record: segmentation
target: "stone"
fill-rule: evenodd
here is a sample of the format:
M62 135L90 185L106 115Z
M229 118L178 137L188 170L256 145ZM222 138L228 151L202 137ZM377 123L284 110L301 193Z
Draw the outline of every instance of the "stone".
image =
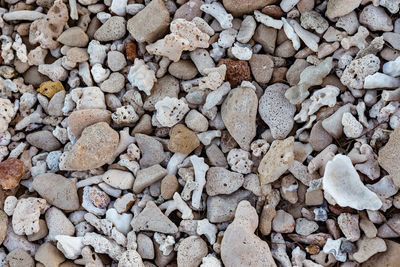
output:
M234 220L225 230L221 244L221 258L225 266L266 266L275 267L277 266L274 261L267 242L260 239L254 232L258 226L258 216L255 210L248 201L241 201L237 207Z
M286 74L286 78L291 87L292 86L293 86L300 82L300 75L303 70L310 65L305 59L296 59L292 65L291 65Z
M156 0L150 2L146 7L130 19L128 20L127 24L127 28L129 32L132 36L137 42L153 42L158 39L164 35L168 32L168 27L170 22L170 18L169 13L165 6L164 2L161 0ZM153 15L157 13L157 16Z
M329 0L327 7L327 16L332 19L335 18L343 16L351 12L359 6L362 1L363 0L346 1L348 0Z
M163 233L168 234L174 234L178 232L177 226L166 216L159 209L154 202L148 201L145 207L140 214L133 218L131 224L135 232L142 231L151 231Z
M125 86L125 78L122 74L118 72L113 72L115 73L111 73L107 80L103 81L100 85L100 89L104 92L111 93L119 93Z
M213 196L221 194L231 194L237 190L243 185L244 181L244 177L241 173L232 172L224 168L220 167L211 167L208 171L206 181L207 179L206 187L206 191L209 196Z
M39 231L33 234L27 236L29 241L31 241L31 242L39 240L46 237L48 234L48 228L45 220L41 219L39 219Z
M65 89L61 91L56 93L51 99L47 107L47 111L49 115L59 117L63 115L62 109L64 104L64 100L66 95Z
M383 267L396 266L400 260L400 244L391 240L385 240L386 245L387 249L384 253L379 253L373 256L361 265L363 267ZM356 255L359 256L359 254Z
M84 129L81 136L74 145L71 150L63 153L60 159L60 170L87 170L99 167L109 162L117 148L119 141L119 134L114 130L105 122L99 122Z
M144 234L140 233L139 233L137 237L137 245L138 243L137 251L142 259L154 259L154 247L151 238Z
M126 56L128 60L134 62L134 61L138 56L136 51L137 47L135 43L133 42L129 42L125 43L125 50Z
M46 242L41 245L37 251L35 255L35 260L43 264L45 267L58 266L63 262L65 261L65 257L64 256L55 246L50 243Z
M232 13L233 16L239 17L245 14L251 13L255 10L262 8L275 2L272 0L251 0L243 2L244 1L238 0L222 0L223 4L227 11Z
M36 148L42 149L49 152L55 150L59 149L61 147L61 143L56 139L50 131L42 130L44 131L38 131L27 135L26 138L27 142L33 146L38 147Z
M359 215L357 214L343 213L339 215L338 220L338 224L345 237L351 242L353 242L357 241L360 237L359 219Z
M151 185L160 180L167 175L168 171L162 167L158 164L157 164L150 167L143 169L142 169L137 172L135 181L133 186L133 190L135 193L139 193L146 187Z
M204 240L197 236L190 236L186 238L179 244L177 256L177 262L178 266L182 266L195 267L199 266L202 261L203 257L207 255L208 251L207 244Z
M117 51L109 51L107 55L107 64L111 71L119 71L125 67L127 63L125 57L121 52Z
M269 55L257 54L253 54L249 62L251 70L251 71L255 80L259 83L268 83L270 80L272 76L274 66L274 62L273 61Z
M38 198L29 198L25 199L21 199L19 200L15 209L13 213L12 220L12 228L16 235L23 235L25 234L28 235L35 233L39 231L39 218L41 211L45 210L46 204L46 200Z
M380 252L383 252L387 250L387 246L384 240L378 237L372 238L368 238L364 236L358 241L357 242L357 246L358 250L353 254L353 258L359 263L361 263L365 262L374 255ZM386 266L390 266L392 265L388 265ZM378 265L375 266L379 266L379 263Z
M34 267L35 265L33 258L24 250L20 248L16 248L18 249L15 249L8 254L6 258L10 267L16 267L20 266L29 267Z
M260 24L256 29L254 36L253 34L253 39L257 42L262 45L264 51L268 54L273 54L275 50L277 36L278 30L271 27L268 27L262 24Z
M0 211L0 243L1 245L6 237L8 224L8 218L7 213L3 212L5 211Z
M135 135L136 141L140 150L142 154L142 156L140 160L140 164L142 168L146 168L162 162L165 158L165 156L164 151L162 145L159 141L154 138L150 136L138 133L136 134Z
M375 31L387 31L389 32L393 30L393 25L392 20L389 15L385 12L385 9L379 6L369 5L365 7L364 7L362 11L359 16L359 22L362 24L366 25L370 30Z
M207 118L202 114L196 110L195 109L191 109L187 114L185 118L185 123L188 128L196 132L203 132L208 130L209 124Z
M196 17L201 17L202 13L203 12L199 9L203 3L203 1L199 0L191 0L183 4L176 10L174 15L174 19L182 18L191 21Z
M152 89L152 91L151 95L147 97L143 104L143 108L146 110L153 111L155 110L155 104L159 101L166 97L175 98L177 98L180 89L179 86L179 81L175 78L170 75L165 75L165 76L157 80L157 81Z
M191 60L180 60L177 62L173 62L169 65L168 70L169 73L173 76L179 79L185 80L189 80L195 78L198 73L198 71L196 67ZM199 1L201 0L197 0L195 1Z
M84 62L89 60L89 55L86 48L83 48L73 47L69 49L66 54L68 60L78 63Z
M333 139L331 135L322 127L322 123L323 122L319 121L312 127L310 134L309 142L314 151L321 151L325 148L330 144L331 144Z
M294 160L294 137L289 137L283 140L275 140L272 144L269 150L265 155L261 161L259 165L258 170L260 182L262 187L277 180L280 176L286 172L292 164Z
M42 94L48 97L48 98L52 98L57 92L64 90L64 88L61 82L59 81L53 82L55 81L48 81L41 83L39 89L38 87L37 92Z
M132 188L134 180L134 177L132 173L127 171L123 171L114 169L111 169L104 173L102 177L103 181L109 185L115 188L124 190Z
M179 184L177 179L175 175L171 174L169 174L162 179L161 184L161 195L163 198L164 199L172 199L173 196L175 192L177 192L179 188Z
M289 134L293 127L294 123L294 115L296 111L296 107L290 103L288 99L285 96L285 91L289 88L286 84L276 83L265 89L263 96L260 98L258 110L259 113L264 122L268 125L271 131L272 137L275 139L284 139Z
M88 212L101 216L105 214L109 203L110 203L110 198L106 193L95 186L89 187L91 186L85 186L83 190L82 201L82 207L88 211Z
M81 134L84 129L89 126L99 122L105 122L109 124L111 121L111 112L107 110L101 109L85 109L83 110L78 110L74 111L69 115L68 120L68 127L69 131L74 137L78 138Z
M124 18L119 16L113 16L110 18L95 32L94 37L97 40L104 42L112 41L116 40L121 39L125 36L126 32L126 22Z
M231 90L221 106L221 116L224 123L231 136L234 138L241 148L248 151L251 143L256 134L256 120L258 101L256 94L252 88L248 87L239 87Z
M150 266L144 264L140 256L136 250L127 250L123 253L122 253L121 257L118 263L118 267L122 267L129 266L141 267Z
M65 45L72 47L86 47L89 41L89 39L88 35L84 32L82 28L75 26L77 27L72 27L66 30L58 37L57 41Z
M75 228L73 224L71 222L66 216L63 211L60 210L55 207L51 207L46 211L45 218L49 233L46 239L49 241L55 241L55 236L60 235L62 235L73 236L75 232Z
M272 225L272 221L276 215L276 211L274 207L270 204L268 204L264 206L262 212L260 216L260 221L259 226L260 232L264 235L268 235L271 233Z
M276 215L272 221L272 230L278 233L292 233L295 228L295 221L292 215L288 213L283 210L277 210Z
M189 154L194 150L200 145L200 142L196 134L192 131L182 124L176 124L171 130L170 134L170 138L168 142L168 149L173 152L178 153Z
M310 221L304 218L297 218L296 221L295 230L298 234L306 236L311 234L317 230L318 230L319 227L317 223L313 221Z
M378 161L380 166L387 171L392 179L394 184L398 187L400 186L400 159L396 156L400 151L400 127L397 127L390 135L389 139L385 146L379 150L378 157Z
M20 160L16 158L10 158L1 162L0 163L0 185L3 189L7 190L8 189L12 189L18 186L21 179L25 173L25 167L23 161Z
M80 205L75 182L71 179L65 178L64 176L52 173L45 173L39 175L34 178L32 185L33 189L43 198L50 204L55 206L60 209L68 211L73 211L79 209Z
M229 81L232 88L239 86L242 82L243 81L252 81L250 69L248 62L243 60L235 60L228 58L224 58L219 61L217 67L218 67L223 64L227 65L226 66L226 80Z

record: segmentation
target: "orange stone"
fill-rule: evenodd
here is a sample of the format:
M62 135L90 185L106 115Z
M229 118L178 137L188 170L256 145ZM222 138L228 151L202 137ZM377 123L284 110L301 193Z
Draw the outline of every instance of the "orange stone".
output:
M12 189L16 187L19 183L21 179L25 172L25 170L24 163L20 160L15 158L11 158L1 162L0 163L0 184L3 189Z
M168 143L168 149L173 152L177 152L181 153L188 154L190 153L200 145L200 142L196 134L192 131L182 124L178 124L172 128L170 136L170 139Z
M218 64L218 66L225 64L227 68L226 77L226 81L227 79L230 83L232 88L234 88L238 86L243 82L241 81L251 81L252 79L249 65L247 61L241 60L235 60L227 58L225 59L221 59Z
M312 255L315 255L319 253L320 252L320 248L316 245L310 245L306 247L307 254L308 253Z
M127 42L129 43L125 43L126 57L127 55L128 60L133 62L138 56L136 51L137 47L135 43L133 42Z

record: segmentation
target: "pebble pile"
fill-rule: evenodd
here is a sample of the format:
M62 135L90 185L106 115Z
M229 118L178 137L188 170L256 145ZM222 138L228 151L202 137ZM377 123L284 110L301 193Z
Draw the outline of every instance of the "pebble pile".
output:
M400 265L400 0L36 0L1 0L0 5L0 267L223 267L395 267Z

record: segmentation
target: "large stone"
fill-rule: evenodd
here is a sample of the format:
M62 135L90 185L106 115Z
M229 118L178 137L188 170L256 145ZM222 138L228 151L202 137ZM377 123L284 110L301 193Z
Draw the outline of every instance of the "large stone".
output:
M235 214L235 218L231 224L229 225L224 234L221 245L221 258L225 266L236 267L242 266L263 267L267 266L272 267L277 267L272 257L268 244L253 233L258 228L258 216L256 211L248 201L241 201L237 207Z
M334 18L343 16L348 14L358 7L362 1L363 0L350 0L352 1L346 0L329 0L327 7L327 11L326 13L329 18Z
M275 139L283 139L289 134L293 127L294 123L294 115L296 111L296 107L290 103L288 99L285 96L285 92L288 87L287 85L280 83L276 83L272 85L267 87L264 92L264 95L260 98L258 110L262 119L269 127L271 131L272 137Z
M378 161L381 167L386 170L389 174L393 181L396 186L400 186L400 157L398 156L400 153L400 127L397 127L391 134L389 140L384 147L380 149L378 156Z
M147 6L133 17L128 20L127 27L128 31L137 42L153 42L160 38L168 32L168 27L170 22L170 18L169 13L165 6L164 2L161 0L155 0L150 2Z
M105 122L100 122L83 129L82 135L74 145L72 149L63 153L60 159L60 170L78 170L80 171L98 168L111 160L117 148L119 141L119 134L114 130Z
M362 264L361 267L387 267L398 266L398 265L400 261L400 244L394 241L388 240L385 241L387 248L386 252L377 254L372 257L367 261Z
M45 173L39 175L35 177L32 185L34 190L39 193L40 196L46 200L49 204L53 205L62 210L71 211L79 209L80 205L75 182L71 179L65 178L64 176L52 173Z
M170 139L168 142L168 149L173 152L178 153L189 154L200 145L200 143L199 139L195 133L182 124L176 124L172 129L170 135Z
M152 231L159 232L167 234L174 234L178 232L177 226L166 216L159 209L154 202L148 201L145 207L140 214L133 219L131 223L133 230L137 232L140 231Z
M244 14L252 13L254 10L262 8L266 6L275 2L274 0L245 0L247 1L239 0L223 0L223 4L227 11L231 13L235 16L241 16Z
M15 158L10 158L6 160L1 162L0 163L0 186L4 189L11 189L16 187L19 183L23 175L24 175L25 171L24 163L20 160Z
M71 134L75 137L79 137L84 129L89 126L99 122L105 122L109 124L111 121L111 112L107 110L101 109L86 109L82 110L78 110L74 111L69 115L68 120L68 127Z
M223 103L221 109L221 113L222 119L226 127L230 134L235 140L241 148L248 151L251 143L256 134L256 120L258 101L256 93L252 88L246 87L241 87L231 90Z
M10 267L17 267L21 266L26 267L34 267L35 265L33 258L32 259L31 255L21 248L16 248L18 249L15 249L8 254L6 258Z

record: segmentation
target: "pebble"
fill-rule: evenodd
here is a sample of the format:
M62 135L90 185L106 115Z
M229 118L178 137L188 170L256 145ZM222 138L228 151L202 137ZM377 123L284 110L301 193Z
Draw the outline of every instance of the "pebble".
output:
M56 93L62 90L64 90L64 88L61 82L59 81L53 82L55 81L48 81L41 83L39 89L38 87L37 92L48 97L48 98L52 98Z
M161 195L163 198L164 199L172 199L173 196L175 192L177 192L179 188L179 184L177 179L175 175L171 174L169 174L162 179L161 184Z
M273 54L275 50L277 36L278 30L261 24L256 28L255 34L253 35L253 39L258 43L262 45L264 52L269 54Z
M383 252L387 250L387 248L386 244L384 240L378 237L372 238L368 238L364 236L364 237L360 239L357 243L358 250L353 254L353 258L359 263L362 263L366 261L371 257L376 254L380 252ZM388 265L386 266L390 266L392 265Z
M103 181L107 183L109 185L115 188L124 190L132 188L134 180L134 177L131 172L112 169L104 173L102 177Z
M339 215L338 220L338 224L345 237L350 241L353 242L357 241L360 237L359 219L359 215L357 214L343 213Z
M319 121L312 127L310 134L309 142L314 151L321 151L325 148L330 144L331 144L333 139L331 135L323 128L322 123L323 122Z
M107 64L110 69L110 70L114 72L119 71L124 68L127 64L124 54L118 51L110 51L107 55Z
M64 104L64 100L66 95L66 93L63 89L62 91L56 93L51 99L47 107L47 111L49 115L59 117L63 115L62 109Z
M276 215L276 211L273 205L268 204L264 206L262 212L260 216L260 222L259 226L260 232L264 235L268 235L271 233L272 225L272 221Z
M218 63L217 67L223 64L225 64L227 69L226 72L226 80L230 82L231 87L234 88L238 86L242 83L242 81L252 81L250 68L248 62L243 60L235 60L227 58L225 59L221 59Z
M160 163L164 160L166 156L165 156L162 144L157 140L154 138L150 136L138 133L135 136L137 144L141 152L142 156L140 160L140 164L142 168L146 168Z
M244 2L240 0L222 0L223 4L227 11L231 13L235 16L238 17L243 15L244 14L252 13L254 10L262 8L266 6L275 2L276 1L270 0L249 0L245 2Z
M173 152L178 153L189 154L194 150L200 145L200 142L196 134L192 131L182 124L176 124L171 130L170 134L170 138L168 142L168 149Z
M35 255L35 260L41 263L46 267L56 266L60 266L61 263L65 261L65 257L64 256L55 246L50 243L46 242L41 245Z
M7 213L3 212L5 211L0 211L0 243L1 245L6 237L8 224L8 220Z
M33 234L27 236L29 241L33 242L41 239L46 237L48 234L48 228L45 220L41 219L39 219L39 231Z
M256 134L256 120L258 101L257 96L253 89L249 87L239 87L231 90L222 105L221 110L221 116L224 123L231 136L234 138L241 148L248 151L250 148L250 144Z
M94 37L97 40L103 42L112 41L120 39L124 37L126 33L126 22L124 18L119 16L113 16L110 18L95 32Z
M331 0L328 2L327 9L327 16L332 19L335 18L343 16L351 12L359 6L362 1L363 0L346 1L348 0Z
M396 266L400 260L400 244L391 240L387 240L385 241L387 249L384 253L379 253L371 257L368 261L364 262L362 266L365 267L379 267Z
M168 68L168 72L173 76L179 79L185 80L189 80L195 78L198 73L198 71L195 65L194 65L192 61L188 60L179 60L178 62L174 62L170 64Z
M267 266L276 267L276 265L267 243L259 238L254 232L257 228L258 224L258 216L255 210L248 201L241 201L237 207L233 221L227 228L224 234L221 244L221 258L225 266Z
M17 267L21 266L28 267L34 267L35 265L35 263L32 257L24 250L20 248L17 248L9 253L6 258L10 267Z
M254 54L249 61L251 72L253 75L255 80L259 83L268 83L270 80L272 76L273 71L274 63L270 56L269 55L255 54Z
M277 210L276 215L272 221L272 227L273 231L280 233L290 233L294 231L295 227L295 221L292 215L288 213L283 210Z
M130 19L128 20L127 27L128 31L137 42L153 42L160 38L167 33L170 21L169 13L163 1L161 0L154 0L149 3L146 7ZM157 13L157 16L153 15Z
M80 205L76 187L75 182L71 179L65 178L64 176L52 173L46 173L38 175L34 178L32 186L35 191L50 204L60 209L68 211L73 211L79 209Z
M178 266L182 266L195 267L199 266L203 258L207 255L208 251L207 244L204 240L197 236L190 236L186 238L179 244L177 256L177 262Z
M137 57L138 59L137 51L137 47L135 43L133 42L128 42L126 43L125 44L125 50L126 56L128 59L128 60L133 62Z
M359 16L359 22L362 24L367 26L370 30L375 31L392 31L393 29L393 24L391 18L390 18L382 7L377 7L373 5L367 5L369 6L364 7L362 11Z
M143 169L141 169L137 172L135 182L134 180L133 191L136 193L140 193L145 188L151 185L160 180L167 175L168 171L162 167L158 164L157 164L150 167Z
M69 115L68 120L68 128L71 134L75 137L79 137L84 129L89 126L95 124L99 122L106 122L108 125L111 121L111 112L107 110L101 109L85 109L83 110L78 110L74 111Z
M87 210L87 211L96 215L104 215L106 212L107 207L110 202L110 197L104 192L97 187L96 186L90 187L91 186L86 186L83 191L82 200L82 207Z
M60 170L87 170L99 167L110 161L114 154L117 148L119 140L119 134L114 130L105 122L99 122L84 129L81 136L70 151L64 152L60 159Z
M188 128L196 132L202 132L207 131L208 127L209 127L209 123L206 117L195 109L193 109L189 111L185 118L185 123Z
M71 27L63 32L58 38L57 41L65 45L73 47L86 47L89 41L89 38L87 34L79 27Z
M268 125L271 130L272 137L275 139L283 139L289 134L293 127L294 123L294 115L296 111L295 105L294 107L285 96L285 91L289 88L286 84L276 83L266 88L262 97L260 98L258 110L261 117L264 122Z
M140 233L139 233L137 237L137 241L138 245L137 251L143 260L144 259L154 259L154 247L151 238L144 234Z
M20 199L17 204L14 210L12 218L12 228L16 235L23 235L25 234L28 235L35 233L39 231L39 221L40 213L45 209L46 205L46 200L38 198L29 198L27 199Z
M379 150L378 159L380 166L388 172L393 181L396 186L400 186L400 158L396 156L400 151L400 127L397 127L390 135L389 139L385 146Z
M45 218L49 233L48 232L47 240L51 241L55 241L55 236L60 235L64 235L73 236L75 232L75 228L73 224L69 220L63 212L55 207L51 207L46 211Z
M12 189L18 186L21 179L25 173L25 167L23 161L20 160L16 158L10 158L1 162L0 163L0 185L3 189L7 190L8 189Z
M206 191L209 196L213 196L221 194L231 194L237 190L243 185L244 181L244 177L241 173L232 172L224 168L220 167L212 167L208 170L206 180L207 180L206 187Z
M156 205L153 201L148 201L145 208L143 209L141 213L134 218L131 223L134 231L151 231L163 233L168 234L174 234L178 232L178 228L168 217L164 215Z
M61 144L54 136L50 131L42 130L44 131L38 131L27 135L26 138L27 142L33 146L38 147L36 148L42 149L49 152L52 151L59 149L61 146Z
M125 78L121 73L115 72L113 73L111 73L107 80L103 81L100 85L100 89L104 92L109 93L117 93L121 91L125 86Z
M384 32L382 36L383 36L384 40L390 44L394 49L399 50L400 50L400 34L398 33L388 32Z
M72 47L67 51L66 55L68 59L69 60L73 62L79 63L84 62L89 60L89 55L87 51L88 50L84 48Z
M295 230L298 234L306 236L309 235L318 230L319 227L317 223L313 221L310 221L304 218L297 218L296 221Z
M151 95L147 97L142 107L146 110L154 111L155 109L155 104L159 101L166 97L177 98L180 89L179 86L179 81L175 78L169 75L166 75L158 80L154 86Z

